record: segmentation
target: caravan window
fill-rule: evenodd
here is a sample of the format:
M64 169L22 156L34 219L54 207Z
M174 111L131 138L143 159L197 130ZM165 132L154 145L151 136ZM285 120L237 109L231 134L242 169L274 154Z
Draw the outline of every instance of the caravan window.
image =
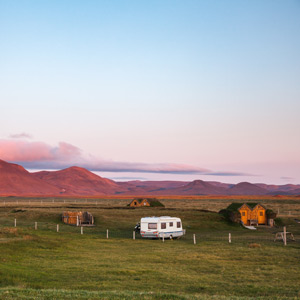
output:
M177 222L177 228L180 228L181 226L181 222Z
M173 227L173 222L170 222L169 225L171 227Z
M157 229L157 223L148 223L148 229Z
M161 229L166 229L166 223L161 223Z

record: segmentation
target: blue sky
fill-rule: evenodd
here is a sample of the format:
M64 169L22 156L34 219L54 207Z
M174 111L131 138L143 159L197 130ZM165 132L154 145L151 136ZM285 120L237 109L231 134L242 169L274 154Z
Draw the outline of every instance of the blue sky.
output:
M140 177L151 179L199 179L233 182L241 181L279 183L300 183L300 137L299 133L300 89L300 17L300 1L40 1L0 1L0 108L2 112L0 123L0 158L25 164L29 168L58 168L78 163L100 172L109 170L116 173L101 173L113 177Z

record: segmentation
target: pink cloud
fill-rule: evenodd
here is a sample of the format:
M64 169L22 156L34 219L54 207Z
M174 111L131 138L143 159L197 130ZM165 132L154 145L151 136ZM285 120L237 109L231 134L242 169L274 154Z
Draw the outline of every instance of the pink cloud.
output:
M240 173L226 172L221 172L215 173L207 169L197 167L183 164L165 163L159 163L155 164L132 162L122 162L97 159L91 156L84 155L82 151L77 147L65 142L61 142L56 146L51 146L43 142L35 142L24 140L0 140L0 159L11 162L18 163L29 169L61 169L76 165L93 171L112 172L127 172L150 173L181 174L199 174L206 175L233 176L244 175Z
M70 158L81 157L81 150L77 147L72 145L65 142L60 142L58 147L56 147L53 149L52 150L54 157L58 159L66 159Z
M45 143L41 142L32 142L21 140L0 140L0 158L4 160L18 162L35 162L52 161L54 164L56 160L57 161L73 159L77 156L80 156L80 150L76 147L69 144L63 142L59 143L59 147L53 147Z

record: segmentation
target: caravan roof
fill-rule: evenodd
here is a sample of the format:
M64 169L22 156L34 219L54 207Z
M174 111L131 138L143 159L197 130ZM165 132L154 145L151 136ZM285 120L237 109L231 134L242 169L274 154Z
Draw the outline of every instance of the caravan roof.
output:
M157 222L163 219L164 220L169 220L180 219L176 217L164 216L159 217L153 216L151 217L147 217L141 218L141 222Z

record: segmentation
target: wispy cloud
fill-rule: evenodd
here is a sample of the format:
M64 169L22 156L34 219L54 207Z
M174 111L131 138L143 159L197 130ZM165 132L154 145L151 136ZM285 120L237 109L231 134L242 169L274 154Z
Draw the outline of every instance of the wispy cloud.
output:
M129 181L144 180L142 181L149 180L145 177L131 177L127 176L129 177L112 177L109 179L116 180L127 180L125 181L129 180Z
M285 180L292 180L296 178L291 177L283 176L281 177L280 178L280 179Z
M220 176L258 176L256 175L247 173L237 172L230 172L223 171L219 172L209 172L206 174L204 175Z
M93 171L108 172L117 172L148 173L173 174L191 174L204 175L227 176L243 176L243 173L227 172L214 172L207 169L184 164L164 163L154 164L134 162L124 162L100 159L84 154L82 150L75 146L65 142L61 142L56 146L52 146L43 142L36 142L25 140L5 139L7 140L0 140L0 159L20 164L26 168L31 169L61 169L76 165Z
M30 134L23 132L24 133L14 134L9 135L9 138L18 139L24 139L24 138L28 139L32 139L32 136Z

